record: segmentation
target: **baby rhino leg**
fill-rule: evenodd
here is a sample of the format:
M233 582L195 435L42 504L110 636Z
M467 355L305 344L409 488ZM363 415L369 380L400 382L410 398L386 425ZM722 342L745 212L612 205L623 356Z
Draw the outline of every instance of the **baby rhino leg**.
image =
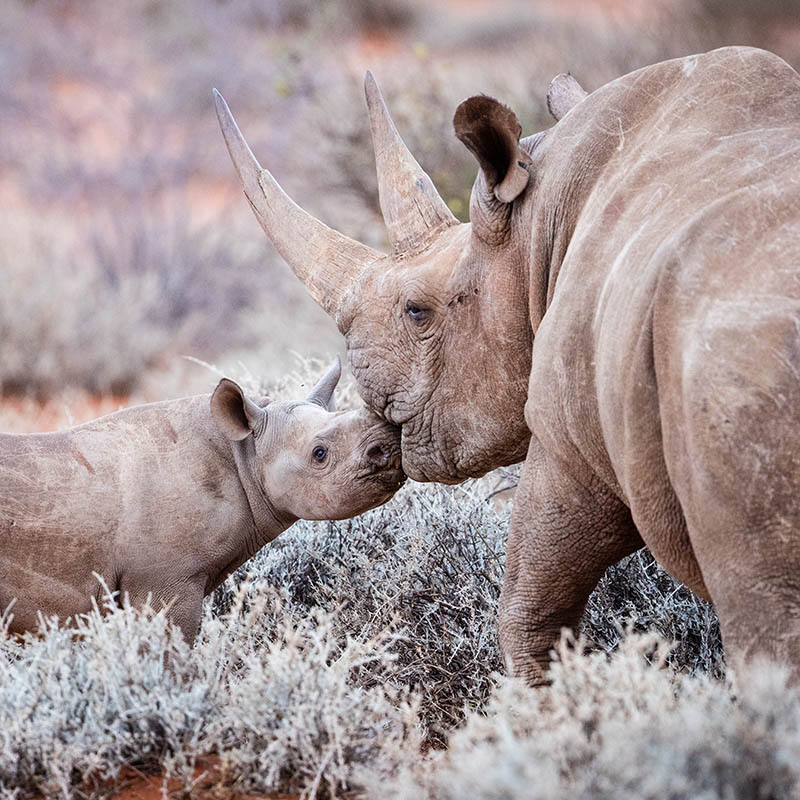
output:
M168 619L181 630L187 643L192 644L196 638L200 625L206 582L206 576L196 576L188 580L176 581L174 578L159 585L151 579L149 583L130 581L127 586L125 582L121 583L121 592L123 596L127 593L132 607L140 609L147 604L156 611L166 608Z

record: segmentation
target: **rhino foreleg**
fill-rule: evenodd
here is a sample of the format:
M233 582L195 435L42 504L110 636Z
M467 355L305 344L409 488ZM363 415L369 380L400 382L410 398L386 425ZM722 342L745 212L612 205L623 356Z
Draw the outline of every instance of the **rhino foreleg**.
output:
M199 631L202 616L204 592L202 586L192 586L187 587L184 595L170 608L169 616L172 622L180 628L187 643L191 645L194 641Z
M546 453L533 436L515 499L509 538L506 571L500 600L499 631L501 649L509 671L534 685L546 682L546 670L550 651L564 627L573 628L579 621L589 596L606 568L643 545L632 521L629 509L582 464L578 468L568 467Z
M178 581L173 580L159 586L157 582L149 583L133 583L123 588L123 593L127 595L132 607L141 608L148 606L157 611L166 608L169 620L180 629L187 643L192 644L198 633L202 616L204 595L207 582L207 576L199 576Z

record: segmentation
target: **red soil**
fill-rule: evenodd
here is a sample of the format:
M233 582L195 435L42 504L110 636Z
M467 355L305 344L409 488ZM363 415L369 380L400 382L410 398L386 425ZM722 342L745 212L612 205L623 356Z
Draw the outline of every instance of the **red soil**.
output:
M60 430L116 411L130 404L129 397L114 395L94 395L83 392L77 392L64 397L54 397L42 400L27 397L11 396L0 396L0 432L16 433L45 432Z
M257 796L237 793L220 775L217 758L209 757L199 761L195 771L193 785L189 796L195 800L299 800L299 795L279 795ZM164 785L163 775L145 775L129 768L122 773L115 783L112 798L116 800L164 800L165 795L162 790ZM167 781L166 790L166 798L186 797L183 785L176 781Z

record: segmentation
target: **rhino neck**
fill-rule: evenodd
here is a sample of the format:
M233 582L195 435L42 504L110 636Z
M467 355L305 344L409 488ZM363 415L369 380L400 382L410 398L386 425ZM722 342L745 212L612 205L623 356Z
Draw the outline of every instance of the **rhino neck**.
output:
M663 95L674 81L674 61L640 70L613 81L592 93L546 133L534 153L533 171L536 182L529 206L524 212L533 235L530 270L530 312L534 333L554 298L559 276L573 238L580 225L582 213L593 193L607 178L609 171L617 168L640 143L641 137L648 135L644 123L657 109Z
M273 505L268 496L263 490L260 483L253 474L252 466L256 461L255 444L251 435L243 440L231 442L234 458L239 479L250 509L256 534L255 540L247 544L248 558L253 556L260 548L275 538L294 523L298 518L280 511Z

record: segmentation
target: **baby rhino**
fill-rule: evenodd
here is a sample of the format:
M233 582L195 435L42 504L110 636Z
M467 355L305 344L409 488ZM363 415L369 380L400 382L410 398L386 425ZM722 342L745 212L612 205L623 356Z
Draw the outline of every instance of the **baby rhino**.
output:
M171 617L191 642L198 631L202 600L230 573L298 519L338 519L352 516L387 501L402 484L399 431L365 409L334 413L333 393L341 375L338 359L303 402L260 405L247 398L236 383L223 378L212 394L133 407L60 433L0 435L0 613L13 602L11 632L23 632L37 626L37 612L67 618L87 611L103 591L94 572L110 587L140 606L151 593L154 603L169 604Z

